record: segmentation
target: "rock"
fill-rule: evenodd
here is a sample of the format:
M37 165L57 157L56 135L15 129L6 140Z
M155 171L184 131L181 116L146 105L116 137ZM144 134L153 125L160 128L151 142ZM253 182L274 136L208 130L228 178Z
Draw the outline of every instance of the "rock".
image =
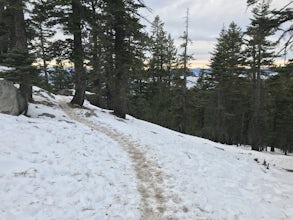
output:
M20 92L13 84L14 83L4 80L0 80L0 113L3 113L13 115L19 115L23 113L27 114L26 113L28 108L28 103L27 99L23 96L22 96Z

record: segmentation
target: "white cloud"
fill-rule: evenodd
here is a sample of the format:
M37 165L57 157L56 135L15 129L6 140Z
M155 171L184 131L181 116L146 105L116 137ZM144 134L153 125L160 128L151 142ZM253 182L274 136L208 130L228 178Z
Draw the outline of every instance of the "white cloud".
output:
M177 44L178 46L180 43L179 36L183 33L185 26L186 11L189 7L189 27L190 37L193 42L191 49L192 53L194 53L197 60L208 60L214 44L223 26L228 26L232 21L236 22L244 31L249 22L249 17L251 17L250 9L246 5L246 0L159 0L161 1L153 0L144 0L145 4L152 9L152 13L148 12L144 12L146 16L151 22L156 15L159 15L161 19L165 24L165 28L172 36ZM273 0L272 8L280 8L291 0Z

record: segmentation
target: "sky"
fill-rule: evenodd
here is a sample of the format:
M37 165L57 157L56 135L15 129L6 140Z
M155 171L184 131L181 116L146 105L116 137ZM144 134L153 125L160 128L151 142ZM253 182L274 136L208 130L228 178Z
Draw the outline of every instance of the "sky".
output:
M249 18L252 16L250 12L251 8L247 8L246 0L159 0L144 0L144 2L152 11L144 11L143 14L149 21L153 21L155 16L158 15L165 24L165 30L172 36L175 41L176 46L179 46L181 41L179 37L183 34L185 28L186 12L189 7L189 31L192 42L189 48L189 52L193 55L194 59L191 64L192 67L207 67L210 58L210 54L213 50L218 36L223 27L228 27L231 22L233 21L244 30L249 24ZM273 0L270 8L280 8L290 2L290 0Z

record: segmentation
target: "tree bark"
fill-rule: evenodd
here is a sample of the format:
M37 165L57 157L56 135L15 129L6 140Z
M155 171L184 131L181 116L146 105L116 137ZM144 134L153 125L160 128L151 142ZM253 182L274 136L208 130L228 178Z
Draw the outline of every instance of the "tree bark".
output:
M115 78L114 87L115 89L113 98L114 104L113 109L114 107L114 114L117 116L125 119L127 111L127 96L126 92L127 86L127 69L125 57L125 52L126 50L124 41L126 34L124 28L125 24L125 20L123 17L124 4L123 1L118 1L116 10L114 10L114 15L115 23L114 27L115 37L114 47L115 59Z
M15 0L12 4L13 8L11 9L13 12L13 33L11 34L12 38L11 42L13 43L12 47L11 48L12 50L28 52L27 37L25 28L25 24L23 8L23 4L22 0ZM30 83L26 83L31 81L31 79L26 79L25 82L21 82L20 85L20 91L25 98L29 101L31 102L33 101L32 94L32 86Z
M262 142L261 137L261 133L260 129L261 129L260 125L261 121L260 119L261 115L260 113L261 109L261 47L262 46L258 45L258 50L257 54L258 54L256 61L257 59L255 71L256 70L255 76L253 80L253 109L251 121L251 142L252 150L260 151Z
M183 37L184 43L183 42L184 47L183 56L183 74L182 93L182 103L181 110L182 108L181 117L181 121L179 127L179 131L183 133L186 133L187 115L186 107L187 109L187 90L186 85L187 81L188 63L188 56L187 51L188 47L189 35L189 9L187 9L186 22L186 29Z
M92 35L93 46L92 51L92 61L93 71L92 71L95 77L93 82L96 89L97 95L97 102L96 104L101 107L102 103L102 77L100 71L101 65L101 61L100 57L102 52L101 51L101 47L99 46L98 37L98 30L97 30L99 26L98 23L96 16L96 6L95 2L92 1L91 3L92 17L93 21L92 30L91 36Z
M83 65L84 54L83 49L82 42L81 21L81 14L82 8L80 0L72 0L72 15L71 19L72 23L71 30L73 33L73 38L74 36L73 43L73 57L75 76L75 93L73 99L71 100L71 104L76 104L80 106L82 106L84 102L85 97L86 81L85 71Z
M7 19L7 17L5 15L5 10L4 3L2 2L0 2L0 55L7 53L8 49L8 32L6 22L5 24L4 17L6 21Z
M48 72L47 63L46 56L45 47L44 40L43 29L41 26L40 30L41 34L40 38L41 44L42 57L43 63L43 69L45 76L45 82L47 86L49 82L48 76Z

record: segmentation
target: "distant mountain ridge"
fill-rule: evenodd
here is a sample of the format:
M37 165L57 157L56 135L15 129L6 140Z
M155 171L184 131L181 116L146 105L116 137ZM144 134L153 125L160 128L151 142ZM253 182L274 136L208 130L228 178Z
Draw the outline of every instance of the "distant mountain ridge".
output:
M204 68L190 68L190 70L193 74L194 73L195 76L199 76L199 74L202 70Z
M199 76L200 72L203 70L209 70L210 72L211 68L190 68L190 70L195 76ZM271 76L277 75L278 73L268 68L262 68L261 71L265 74L267 74Z

